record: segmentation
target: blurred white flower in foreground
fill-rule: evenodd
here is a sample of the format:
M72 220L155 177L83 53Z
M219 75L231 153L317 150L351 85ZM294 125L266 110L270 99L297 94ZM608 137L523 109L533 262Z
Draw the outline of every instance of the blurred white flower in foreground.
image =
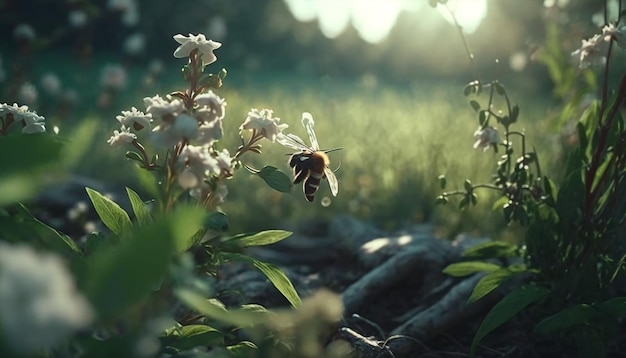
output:
M207 40L204 34L194 35L190 33L188 37L180 34L174 35L173 37L180 45L173 54L175 58L183 58L188 57L191 52L196 49L202 54L203 65L207 65L216 61L217 59L213 51L221 47L222 43L210 40Z
M263 136L275 143L276 136L289 126L286 124L279 124L281 118L273 117L273 111L269 109L263 109L259 111L258 109L251 109L249 112L247 117L244 122L240 127L240 132L244 130L249 130L254 132L259 131Z
M12 245L0 242L0 328L5 341L16 353L31 354L53 347L71 335L77 330L87 327L93 320L94 314L87 300L76 290L73 279L60 258L52 254L42 254L25 245Z
M484 128L479 128L475 131L474 136L476 141L473 145L474 149L481 149L483 152L488 150L491 146L502 143L502 141L499 136L496 127L486 127Z

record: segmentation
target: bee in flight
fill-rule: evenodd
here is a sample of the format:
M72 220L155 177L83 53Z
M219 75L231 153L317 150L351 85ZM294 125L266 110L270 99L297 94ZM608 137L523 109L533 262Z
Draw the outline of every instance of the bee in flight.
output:
M338 192L338 180L329 166L329 158L327 153L343 148L337 148L329 150L320 150L319 145L314 130L314 121L310 113L304 112L302 116L302 123L308 134L312 146L307 146L302 139L295 135L279 133L276 139L281 145L300 151L292 154L289 160L289 165L293 168L294 178L293 183L296 184L303 182L303 189L306 200L312 202L322 179L327 178L333 196L337 196Z

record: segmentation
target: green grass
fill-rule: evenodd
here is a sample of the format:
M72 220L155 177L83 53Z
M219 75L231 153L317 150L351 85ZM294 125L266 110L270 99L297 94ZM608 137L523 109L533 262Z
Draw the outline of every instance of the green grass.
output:
M434 206L434 199L441 192L437 180L437 175L446 174L450 189L460 188L467 177L475 183L489 181L499 155L490 151L483 153L473 149L473 133L477 126L475 114L462 94L464 83L414 81L412 85L396 85L379 83L366 76L365 80L309 77L285 73L252 74L229 68L229 74L222 89L217 92L228 101L227 114L224 121L225 137L219 145L234 153L239 144L238 129L250 108L271 108L282 121L290 125L287 131L306 137L300 121L302 111L311 112L316 121L316 131L322 148L344 147L341 151L331 153L331 164L340 180L338 197L331 198L328 186L323 182L314 203L306 203L299 185L289 194L274 192L260 179L242 170L228 183L229 195L222 209L230 216L232 232L277 228L292 228L300 222L315 218L328 218L340 214L349 214L387 229L393 229L420 222L434 222L442 236L452 236L463 231L494 236L502 234L505 227L500 213L491 212L490 192L479 192L481 202L478 207L465 211L457 210L454 200L449 206ZM142 98L185 88L185 84L174 69L159 82L147 84L143 81L144 68L135 65L130 73L132 86L125 92L118 94L108 109L98 109L95 105L99 91L99 70L104 63L115 62L109 58L95 58L93 63L77 77L59 57L34 70L41 74L53 63L61 67L60 75L84 84L81 90L82 106L71 119L46 116L50 122L60 124L62 131L74 121L91 118L98 122L99 130L87 155L75 170L121 185L134 185L133 170L119 149L109 147L106 142L112 130L118 126L115 115L133 105L144 111ZM538 148L545 169L558 162L558 149L546 120L550 104L523 93L513 93L513 100L521 106L521 119L517 130L526 129L530 144ZM287 158L291 150L276 143L264 142L262 156L247 153L242 159L253 166L272 165L288 173ZM332 199L329 206L320 205L324 196Z

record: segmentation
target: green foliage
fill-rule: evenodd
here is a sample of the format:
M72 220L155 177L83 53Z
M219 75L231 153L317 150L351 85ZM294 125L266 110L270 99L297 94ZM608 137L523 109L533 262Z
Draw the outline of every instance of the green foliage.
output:
M126 231L121 237L120 244L99 250L90 257L87 271L82 278L82 286L101 317L105 319L113 318L123 313L132 306L148 296L151 291L157 288L168 269L172 255L184 249L189 238L200 224L203 217L202 213L197 210L181 209L172 214L161 218L152 223Z
M480 261L472 261L468 262L464 262L454 263L447 266L442 272L451 276L458 277L462 277L470 275L479 272L492 272L497 270L501 268L501 266L496 264Z
M286 193L290 192L293 185L290 179L282 172L276 168L272 166L264 166L258 173L259 177L260 177L272 188L280 192Z
M167 329L162 337L160 337L161 343L164 347L172 348L178 351L186 351L201 346L224 346L224 334L212 327L205 325L187 325L189 326L174 327Z
M14 243L26 243L42 249L54 252L69 260L72 266L78 268L82 267L84 258L82 252L71 238L45 224L33 216L23 204L18 203L7 209L6 214L0 214L0 228L2 228L2 239Z
M549 294L549 290L535 285L522 285L511 292L496 304L490 311L484 319L478 329L475 335L470 348L470 355L474 356L479 343L486 335L495 329L500 326L529 305L545 299Z
M54 168L52 164L61 162L65 147L67 143L62 139L56 136L43 133L26 135L14 134L0 137L0 160L0 166L3 170L0 174L0 205L4 205L29 198L34 195L43 184L43 174Z
M95 209L103 223L114 233L119 236L120 236L131 229L131 221L129 215L116 203L102 194L90 188L85 188Z
M476 285L469 301L473 302L500 287L503 283L520 274L530 283L514 289L490 311L478 331L472 344L471 354L475 355L478 342L488 333L529 305L537 306L543 319L535 328L536 333L550 336L562 342L575 342L580 357L605 356L607 342L617 333L625 302L620 298L611 298L619 288L616 279L623 274L623 260L626 254L621 231L626 213L624 202L626 198L626 155L624 151L626 133L620 112L626 97L626 75L622 75L617 88L612 90L609 75L615 38L598 36L585 42L597 51L608 41L608 58L604 66L604 81L601 85L601 98L581 107L582 99L598 86L595 73L590 70L580 71L569 64L569 54L561 48L561 26L549 22L546 42L539 57L555 83L555 96L564 102L557 124L564 127L571 118L579 118L575 125L578 142L567 150L567 159L561 181L556 181L543 174L537 150L528 148L524 131L515 131L512 127L520 118L520 108L512 103L506 88L497 80L485 84L478 79L465 86L464 96L489 94L485 105L475 99L470 100L470 105L477 114L478 127L476 147L485 149L505 147L490 184L474 184L466 179L462 190L448 191L440 195L438 203L446 203L452 196L460 196L459 208L475 205L477 188L493 190L500 196L493 204L494 210L502 210L506 222L520 225L525 231L524 240L518 246L497 241L470 249L463 256L484 260L521 257L525 264L496 265L490 262L477 261L454 263L443 271L457 277L482 271L487 272ZM503 140L498 138L495 125L504 130ZM585 59L590 49L583 47L580 59ZM580 68L589 66L581 61Z
M272 283L285 297L289 301L293 307L298 307L302 303L298 295L293 286L285 274L277 267L271 264L260 261L248 256L240 254L224 252L220 255L225 261L236 261L249 263L251 264L265 275Z
M469 303L476 301L485 296L499 287L505 282L526 271L526 265L513 265L510 266L491 271L479 280L468 300Z

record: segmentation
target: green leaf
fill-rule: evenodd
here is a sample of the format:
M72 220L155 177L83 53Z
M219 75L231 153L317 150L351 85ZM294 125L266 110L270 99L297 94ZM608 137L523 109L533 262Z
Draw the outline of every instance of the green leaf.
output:
M144 201L142 201L138 194L130 188L126 187L127 194L129 198L133 211L139 223L143 225L148 223L152 220L148 209Z
M227 230L229 226L229 221L227 215L221 212L211 212L204 222L204 226L205 228L213 231L222 232Z
M464 209L468 206L469 202L469 200L467 196L464 196L459 202L459 209Z
M503 86L498 82L494 82L494 84L496 91L499 95L504 95L506 92L504 86Z
M204 315L209 318L238 327L247 327L262 322L267 319L267 312L244 310L227 310L222 303L215 299L207 299L197 292L187 288L180 288L173 291L175 296L188 307Z
M290 192L293 185L290 178L285 174L276 168L272 166L265 166L259 171L258 175L272 188L280 192L286 193Z
M57 136L43 133L41 134L12 134L0 138L0 169L0 205L4 205L27 199L35 195L40 188L61 171L59 163L63 161L63 151L67 143Z
M518 105L514 105L512 108L510 116L510 123L515 123L517 120L518 119L520 110Z
M83 256L81 251L72 239L40 221L31 214L26 207L21 204L17 204L9 209L10 216L0 215L0 231L3 240L14 243L27 243L46 250L51 250L69 260L72 265L79 265L83 264Z
M532 285L524 285L515 289L496 304L494 306L483 320L474 337L470 349L470 356L475 356L476 349L480 341L489 333L501 325L529 305L545 298L549 294L549 290L544 288Z
M479 111L481 108L480 104L475 100L472 100L469 102L471 106L475 111Z
M118 245L97 251L90 257L88 269L81 279L83 290L96 309L102 319L114 318L145 298L160 285L160 281L168 268L173 254L180 250L181 243L187 242L195 229L200 227L203 213L199 210L193 210L189 208L183 208L163 216L144 226L136 228L132 231L126 233L124 239Z
M463 92L464 96L469 96L474 90L474 86L473 84L469 84L465 86ZM431 2L433 2L434 1L432 0L428 0ZM436 0L434 0L435 4L436 2ZM437 5L433 6L436 7L436 6Z
M481 111L477 113L479 113L479 122L480 126L484 128L485 125L486 127L487 116L488 112L485 110L481 110Z
M116 203L103 195L97 191L87 187L86 190L93 204L95 209L103 223L113 232L119 236L121 236L124 232L129 231L132 226L131 221L127 213Z
M468 179L467 178L464 182L464 187L467 192L472 192L473 189L471 181Z
M446 196L442 195L438 196L437 197L435 203L437 205L444 205L448 203L448 198Z
M591 305L583 304L579 304L577 305L571 306L561 310L561 311L544 319L536 325L534 331L543 334L550 334L557 333L574 326L583 325L587 323L599 314Z
M136 161L138 163L143 167L144 162L144 158L137 152L133 151L128 151L125 153L125 157L130 160Z
M626 297L617 297L612 299L611 299L596 305L597 310L602 312L614 318L622 318L626 317Z
M247 341L243 341L225 348L235 357L239 357L243 358L254 357L258 352L258 347L254 343Z
M463 254L464 257L469 257L485 259L491 258L510 257L517 256L518 246L513 244L508 243L501 241L490 241L478 244L467 249Z
M447 184L447 180L445 176L443 174L438 177L439 184L441 189L445 189L445 188Z
M481 279L477 284L472 293L469 299L469 303L474 302L485 296L500 286L502 283L519 274L526 271L526 265L515 265L496 270L489 273L483 277Z
M161 336L162 346L167 347L172 347L179 350L189 350L198 347L224 346L224 334L215 328L205 325L187 325L189 326L175 327L166 330L164 338Z
M234 253L227 253L225 252L220 255L226 260L251 263L256 268L262 272L283 295L291 304L293 307L297 307L301 305L301 300L292 284L285 274L277 267L271 264L262 262L251 257L245 255Z
M502 268L501 266L496 264L480 261L473 261L469 262L460 262L451 264L444 268L443 273L456 277L462 277L470 275L479 272L492 272Z
M499 210L503 208L509 201L510 199L505 196L501 196L501 197L494 201L493 205L492 206L492 210Z
M228 246L232 245L239 248L243 247L247 247L269 245L280 241L290 236L292 232L280 230L267 230L255 234L242 236L237 236L234 238L227 241Z

